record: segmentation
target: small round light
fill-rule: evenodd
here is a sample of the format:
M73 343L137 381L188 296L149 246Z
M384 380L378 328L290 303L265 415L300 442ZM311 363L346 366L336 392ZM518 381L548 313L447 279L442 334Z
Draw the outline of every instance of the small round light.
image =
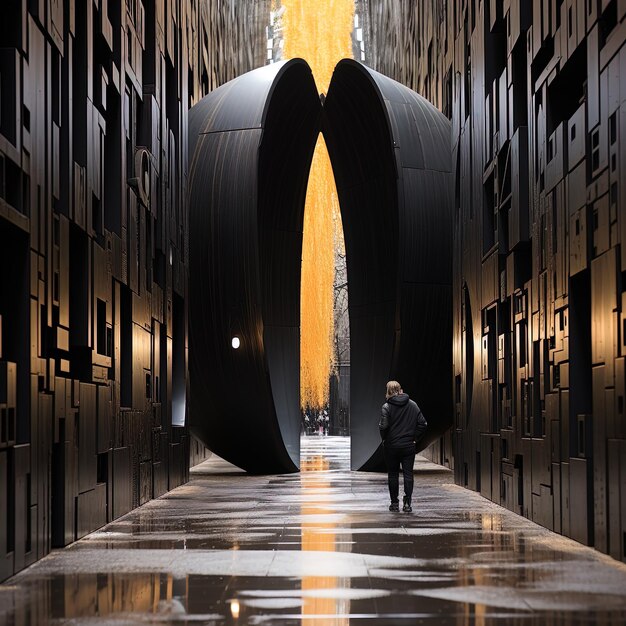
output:
M239 617L240 613L240 603L236 600L232 600L230 603L230 607L232 616L236 619Z
M237 349L240 347L241 343L239 337L235 336L234 336L231 341L231 344L233 349Z

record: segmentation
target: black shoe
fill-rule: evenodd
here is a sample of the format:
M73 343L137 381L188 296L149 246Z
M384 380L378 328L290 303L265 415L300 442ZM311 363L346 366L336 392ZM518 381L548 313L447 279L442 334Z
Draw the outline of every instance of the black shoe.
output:
M404 496L403 503L403 512L412 512L411 500L408 496Z
M395 512L399 511L399 501L397 500L393 501L392 501L389 507L389 511L393 511Z

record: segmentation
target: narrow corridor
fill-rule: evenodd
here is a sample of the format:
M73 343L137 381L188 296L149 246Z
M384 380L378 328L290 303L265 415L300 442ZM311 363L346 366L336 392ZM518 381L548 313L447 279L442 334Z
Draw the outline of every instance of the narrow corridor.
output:
M413 514L389 513L385 475L349 472L349 438L311 436L302 440L302 473L276 476L250 476L214 457L193 469L191 481L61 551L56 551L0 586L0 624L126 624L130 623L273 624L477 624L622 624L626 622L626 565L546 530L452 483L451 472L417 457Z

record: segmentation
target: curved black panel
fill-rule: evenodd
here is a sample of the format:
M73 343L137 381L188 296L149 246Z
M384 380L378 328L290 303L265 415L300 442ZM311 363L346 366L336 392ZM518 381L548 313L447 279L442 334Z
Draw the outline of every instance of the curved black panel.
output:
M210 94L190 111L190 306L189 355L191 392L190 419L192 429L214 452L251 472L292 471L299 465L299 369L300 281L303 214L307 179L322 112L309 67L300 59L251 71ZM323 125L337 184L345 234L350 291L352 467L356 469L383 469L377 424L386 381L394 377L419 402L431 425L423 446L440 436L452 423L451 354L451 161L449 121L416 93L352 60L337 64L324 108ZM241 348L233 351L230 342L235 335L241 338Z
M451 266L451 158L449 121L425 99L402 85L354 61L344 60L336 66L324 108L323 129L335 174L345 234L348 273L351 352L351 456L353 469L375 470L384 468L377 425L387 380L396 378L420 405L430 424L423 448L452 425Z
M190 424L193 431L217 454L250 472L281 472L298 470L300 433L299 386L300 265L304 204L309 170L319 126L320 105L309 66L298 59L253 70L215 90L189 111L190 189L189 369L190 377ZM230 346L233 335L241 338L241 347L236 351Z

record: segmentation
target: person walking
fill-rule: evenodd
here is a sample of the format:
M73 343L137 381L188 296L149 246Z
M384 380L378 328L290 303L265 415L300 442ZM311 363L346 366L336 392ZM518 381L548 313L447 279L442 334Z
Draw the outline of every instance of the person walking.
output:
M412 512L411 502L414 482L413 475L413 469L416 452L416 444L423 436L427 427L427 422L419 407L402 389L400 384L396 381L389 381L386 386L386 401L382 407L379 428L383 443L385 459L388 471L388 485L391 502L389 511L399 511L399 470L402 465L404 489L403 512Z

